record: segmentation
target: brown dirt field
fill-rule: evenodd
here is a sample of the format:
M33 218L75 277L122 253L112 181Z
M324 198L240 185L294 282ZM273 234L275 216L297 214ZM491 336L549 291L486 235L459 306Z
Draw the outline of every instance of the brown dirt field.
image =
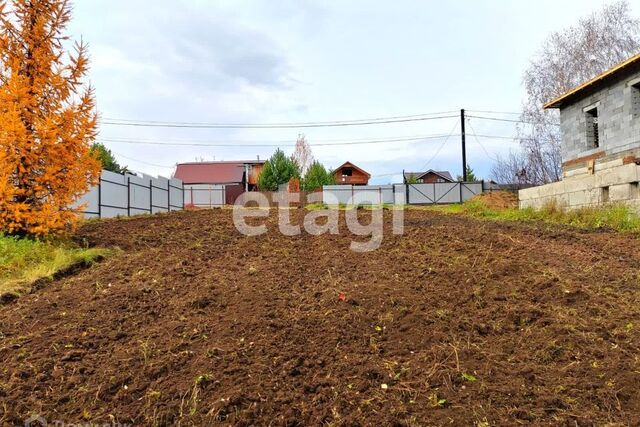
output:
M472 201L476 201L483 204L485 206L490 209L499 209L518 208L518 199L515 193L504 191L496 191L494 192L481 193L476 196L472 198Z
M640 425L640 241L635 237L607 232L591 233L568 228L485 221L427 211L406 211L404 236L391 236L387 229L381 249L363 254L349 251L350 235L341 221L341 235L285 237L278 232L272 215L269 234L245 238L234 229L228 210L209 210L87 223L76 237L93 245L118 246L123 252L76 274L56 280L29 295L0 307L0 424L15 425L34 414L68 422L131 423L137 425L522 425Z

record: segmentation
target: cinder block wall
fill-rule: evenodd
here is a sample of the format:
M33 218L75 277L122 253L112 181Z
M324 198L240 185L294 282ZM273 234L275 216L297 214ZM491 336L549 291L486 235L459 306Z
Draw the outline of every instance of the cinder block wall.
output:
M540 208L553 201L562 207L570 209L600 205L607 203L626 203L633 207L640 213L640 190L639 186L640 174L640 167L634 163L628 164L623 164L622 158L598 165L594 173L589 173L585 167L583 173L568 177L559 182L531 188L519 191L519 203L521 208L531 207Z
M562 152L563 163L573 160L603 152L603 156L595 162L600 163L627 155L640 155L640 114L637 103L638 89L632 86L640 83L640 70L619 78L605 88L598 91L566 107L561 110ZM599 148L593 148L588 138L587 125L587 118L584 109L598 103ZM565 173L576 168L566 166Z

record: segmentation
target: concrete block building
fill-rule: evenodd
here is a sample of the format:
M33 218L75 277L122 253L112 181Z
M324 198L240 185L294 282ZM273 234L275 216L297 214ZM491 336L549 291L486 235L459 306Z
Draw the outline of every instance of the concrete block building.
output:
M539 207L554 200L565 207L572 208L597 205L609 202L625 202L640 208L640 193L638 187L640 175L640 100L640 53L622 63L549 102L544 108L559 108L562 140L563 181L519 191L520 207Z

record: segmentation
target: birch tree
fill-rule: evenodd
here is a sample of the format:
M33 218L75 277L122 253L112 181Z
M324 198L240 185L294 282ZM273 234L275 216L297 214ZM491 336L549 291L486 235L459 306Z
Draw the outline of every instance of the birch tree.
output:
M547 102L640 52L640 21L632 16L628 1L622 0L605 6L600 10L582 18L574 25L552 34L547 38L538 52L532 59L523 76L523 83L526 93L520 124L517 129L521 151L499 158L492 170L492 177L499 182L542 184L557 181L562 178L561 140L558 110L543 110L543 105Z

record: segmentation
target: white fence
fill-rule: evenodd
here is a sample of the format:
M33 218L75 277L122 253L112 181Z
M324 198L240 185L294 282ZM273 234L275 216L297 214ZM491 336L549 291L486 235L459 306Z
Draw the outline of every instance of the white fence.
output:
M191 206L203 208L219 207L224 205L226 203L225 194L225 185L221 184L193 184L193 185L184 185L184 200L185 206Z
M183 209L184 203L184 193L182 181L175 178L153 177L145 175L141 177L129 174L120 174L103 170L98 185L93 188L79 200L78 205L85 204L84 214L85 218L105 218L121 216L131 216L143 214L149 214L179 210Z
M356 204L403 204L404 196L404 186L400 184L394 184L390 185L368 186L338 185L327 185L323 186L323 202L329 204Z
M483 182L454 182L452 183L431 183L409 184L399 184L371 186L335 185L323 186L323 202L329 204L361 205L366 204L380 205L385 204L394 204L398 205L411 204L438 204L461 203L483 192Z

